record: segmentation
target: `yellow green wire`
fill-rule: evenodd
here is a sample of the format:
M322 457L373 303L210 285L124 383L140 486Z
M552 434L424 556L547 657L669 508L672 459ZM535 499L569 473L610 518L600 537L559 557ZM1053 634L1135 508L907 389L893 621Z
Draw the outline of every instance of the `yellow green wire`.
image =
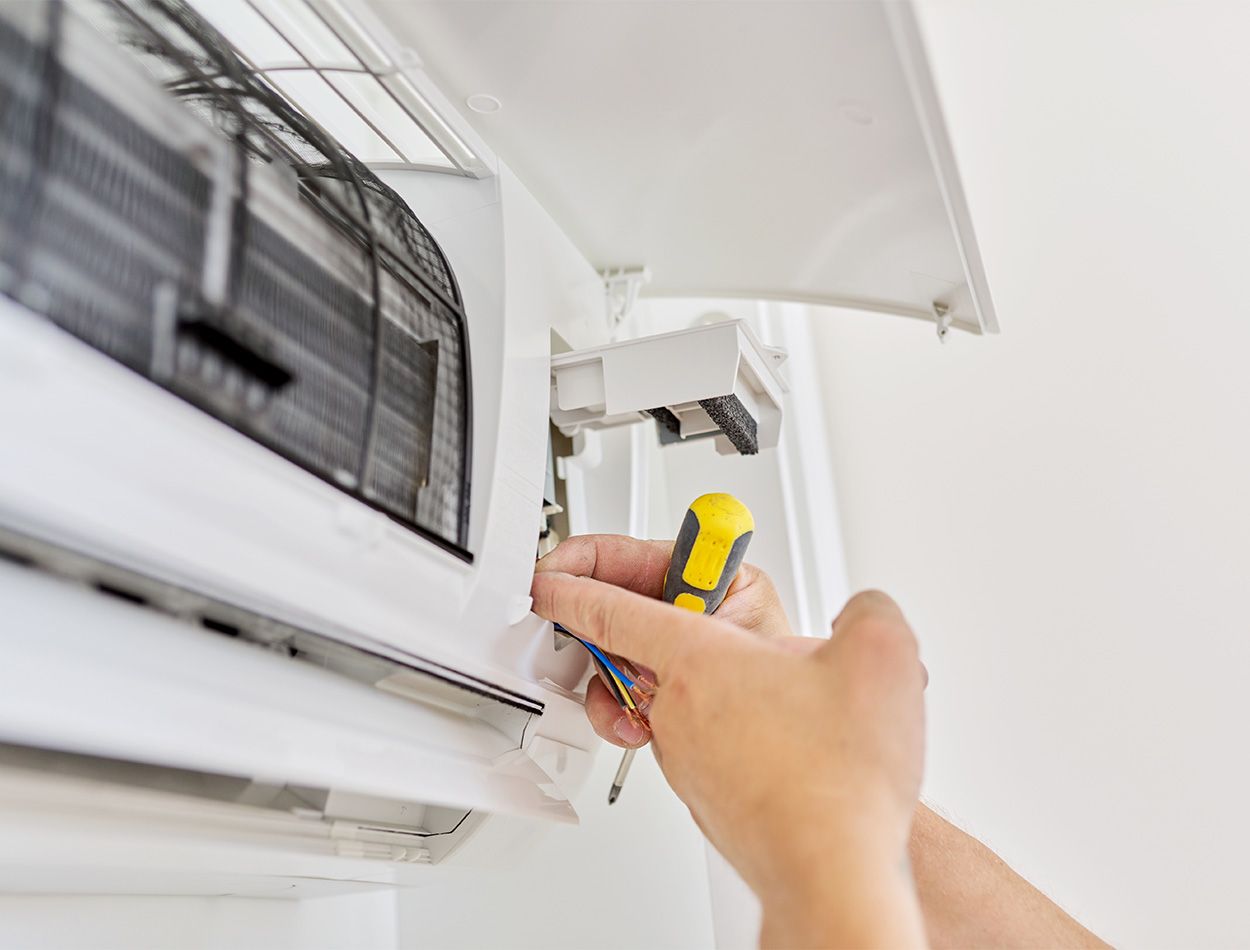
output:
M609 681L609 685L614 688L618 702L623 706L637 713L638 708L630 692L633 682L619 670L609 657L595 646L572 633L560 624L555 622L554 626L557 631L572 636L580 642L591 654L596 666Z

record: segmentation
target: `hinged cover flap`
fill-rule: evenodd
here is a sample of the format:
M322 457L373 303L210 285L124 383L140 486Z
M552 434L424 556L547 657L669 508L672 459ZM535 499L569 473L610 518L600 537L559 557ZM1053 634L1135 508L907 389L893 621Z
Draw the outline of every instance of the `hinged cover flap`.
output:
M826 303L933 319L935 305L952 313L952 325L978 332L998 329L912 10L905 4L869 2L541 2L537 0L400 3L371 0L393 40L415 48L428 72L480 135L521 178L599 269L648 266L654 278L642 291L649 296L733 296Z

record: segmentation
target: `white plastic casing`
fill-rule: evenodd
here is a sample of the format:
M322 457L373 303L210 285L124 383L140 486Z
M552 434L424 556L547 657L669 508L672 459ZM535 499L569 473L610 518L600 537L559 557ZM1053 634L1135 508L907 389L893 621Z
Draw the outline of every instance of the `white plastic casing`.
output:
M780 435L783 394L787 388L777 369L786 358L784 350L764 346L744 320L727 321L560 354L551 359L551 418L566 435L573 435L583 428L597 429L639 422L648 417L648 410L666 408L679 420L681 439L719 431L699 401L734 394L757 423L758 449L774 448ZM726 437L718 435L715 442L722 455L737 451Z
M579 706L585 653L553 650L549 625L531 613L528 592L541 522L548 424L547 387L551 328L584 345L607 338L602 282L506 167L498 166L494 177L481 181L418 173L394 174L390 181L421 213L455 267L470 318L474 419L472 564L440 549L120 365L10 300L0 305L0 527L306 630L361 644L390 657L412 656L525 697L546 707L520 736L489 736L480 723L435 715L389 748L359 716L380 702L402 719L402 703L317 669L266 675L273 658L160 613L139 625L137 609L61 580L49 586L6 575L4 628L21 629L0 669L0 741L245 776L266 762L270 778L381 795L402 792L414 801L543 819L576 820L568 800L584 780L597 742ZM299 761L285 762L264 744L285 734ZM80 635L116 660L102 666L74 643ZM205 681L196 649L211 650L217 673ZM135 637L150 626L159 656L140 649ZM490 741L478 751L465 741L466 729ZM367 769L347 764L357 755L369 760ZM518 747L523 762L500 753Z

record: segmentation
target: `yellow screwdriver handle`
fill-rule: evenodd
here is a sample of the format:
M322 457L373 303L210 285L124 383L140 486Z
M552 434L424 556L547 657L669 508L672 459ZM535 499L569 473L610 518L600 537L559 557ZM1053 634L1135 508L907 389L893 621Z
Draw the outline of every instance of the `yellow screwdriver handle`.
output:
M690 505L674 544L664 586L664 601L698 613L711 614L720 606L741 565L754 530L753 517L747 506L725 492L701 495ZM619 796L637 750L631 747L624 753L608 795L608 804L613 804ZM656 685L627 664L634 677L639 702L645 703L653 694ZM645 719L645 704L642 715L636 710L628 715Z
M711 614L720 606L744 558L754 530L753 517L747 506L726 492L701 495L689 507L675 542L665 580L663 600L698 613Z

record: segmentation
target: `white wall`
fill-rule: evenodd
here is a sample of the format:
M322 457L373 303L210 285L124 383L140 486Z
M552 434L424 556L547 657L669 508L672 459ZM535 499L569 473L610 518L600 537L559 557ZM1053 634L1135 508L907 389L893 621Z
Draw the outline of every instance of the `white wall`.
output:
M703 839L683 805L670 792L649 749L638 756L620 800L609 808L606 797L620 754L606 747L596 759L589 783L575 799L582 823L578 826L551 826L533 841L532 847L495 867L441 868L420 887L399 893L399 947L438 950L496 950L502 948L545 950L629 950L643 946L676 950L712 947L713 929Z
M554 826L505 862L439 868L419 887L399 894L399 946L475 949L500 947L585 948L744 948L756 946L760 915L753 897L733 871L708 847L683 804L671 793L649 749L638 756L620 801L609 808L605 797L621 754L606 745L595 760L594 773L575 801L581 826ZM794 308L766 308L742 301L640 301L623 338L691 326L714 314L758 321L765 340L794 348L791 384L806 400L783 421L782 445L752 458L717 455L710 440L661 448L651 422L638 438L627 428L596 433L602 458L585 478L587 530L671 538L689 502L706 491L730 490L751 506L758 524L749 557L771 573L796 630L811 626L802 619L815 611L827 620L845 596L845 580L823 440L823 419L805 325ZM805 506L801 520L786 513L803 493L805 477L823 491L818 506ZM648 483L642 493L631 493L631 458L641 449ZM795 570L791 552L800 548L812 553L805 570ZM645 514L631 513L631 494L646 506Z
M1250 830L1244 798L1250 775L1245 749L1250 728L1250 584L1250 309L1244 289L1250 243L1249 9L1243 3L1034 3L924 2L921 16L1004 332L998 339L957 336L940 348L930 326L856 314L822 319L819 339L851 585L878 585L897 595L920 634L931 677L927 794L1108 939L1139 947L1231 945L1250 941L1243 895Z
M0 896L0 946L24 950L167 950L391 950L397 947L396 907L394 891L376 891L306 900L258 899L225 895L212 897L147 896Z
M620 800L609 808L606 797L622 753L606 745L597 753L590 777L574 799L581 823L576 827L549 823L523 847L502 859L491 853L434 869L418 887L399 893L399 946L457 950L516 948L626 950L642 945L674 949L712 946L714 932L703 838L682 803L671 793L649 749L637 757ZM628 534L630 522L630 432L623 429L600 433L601 460L586 478L588 530Z

